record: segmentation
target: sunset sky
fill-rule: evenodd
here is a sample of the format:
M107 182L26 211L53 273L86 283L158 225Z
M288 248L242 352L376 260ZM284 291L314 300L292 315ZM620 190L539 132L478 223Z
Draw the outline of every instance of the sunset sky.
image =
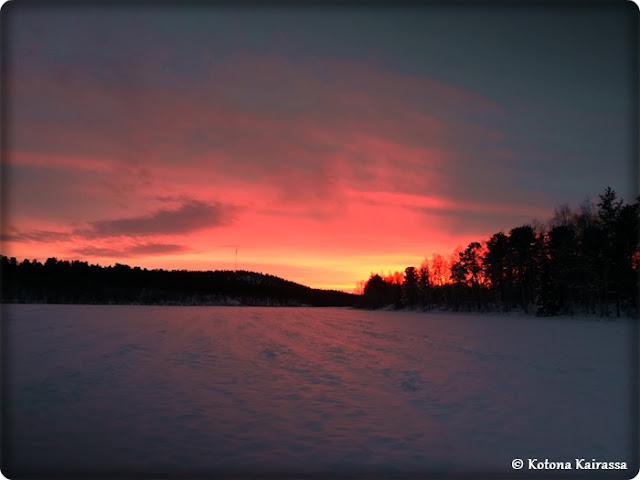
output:
M629 2L604 6L548 7L442 7L232 6L188 7L34 7L18 2L4 6L6 120L3 159L4 212L1 253L21 259L77 259L104 265L123 263L149 268L204 270L229 269L237 268L272 274L313 287L349 290L372 273L401 270L437 253L447 256L456 249L533 220L547 221L562 202L577 206L589 194L594 200L609 185L629 202L637 193L637 171L633 170L635 148L634 89L636 6Z

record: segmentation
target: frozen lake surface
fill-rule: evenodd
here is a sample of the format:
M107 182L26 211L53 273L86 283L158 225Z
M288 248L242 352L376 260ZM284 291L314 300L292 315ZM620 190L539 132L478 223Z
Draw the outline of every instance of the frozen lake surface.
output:
M276 475L405 474L409 477L434 475L531 476L526 467L516 475L510 464L514 458L573 462L576 458L636 465L636 326L632 321L605 322L574 318L541 319L511 315L486 315L299 308L40 305L3 305L5 345L4 443L3 470L6 476L49 474L269 474ZM632 470L609 472L617 478L632 478ZM585 472L572 471L576 478L585 478Z

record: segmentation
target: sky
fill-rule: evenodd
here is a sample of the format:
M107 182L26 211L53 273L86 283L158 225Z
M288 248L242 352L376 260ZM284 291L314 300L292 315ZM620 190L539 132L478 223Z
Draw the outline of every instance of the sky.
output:
M488 238L494 233L553 216L554 207L595 199L609 185L628 202L638 195L635 73L638 7L628 2L563 6L445 6L432 4L362 7L320 3L304 6L225 3L207 6L53 6L23 3L7 3L2 11L4 90L2 255L43 261L50 257L110 265L121 263L150 268L201 270L240 269L272 274L313 287L350 291L373 272L392 272Z

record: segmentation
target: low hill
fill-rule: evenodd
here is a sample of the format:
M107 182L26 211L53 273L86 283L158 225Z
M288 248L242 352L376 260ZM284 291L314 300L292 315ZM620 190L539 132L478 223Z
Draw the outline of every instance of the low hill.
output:
M2 255L2 303L85 303L94 304L113 303L136 304L199 305L273 305L354 306L359 296L338 291L315 289L271 275L246 271L222 271L150 270L118 264L104 267L79 261L60 261L52 257L44 263L25 261L19 263Z

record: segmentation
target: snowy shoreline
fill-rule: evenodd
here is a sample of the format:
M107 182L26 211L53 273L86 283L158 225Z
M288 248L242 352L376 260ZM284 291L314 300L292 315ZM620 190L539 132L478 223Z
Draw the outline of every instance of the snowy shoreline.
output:
M378 309L365 308L354 306L317 306L293 302L280 304L274 301L254 302L243 302L239 300L229 299L217 303L197 302L132 303L134 302L84 303L11 302L0 302L0 307L16 305L87 306L120 306L143 307L220 307L273 308L316 309L322 310L327 309L350 310L368 312L410 313L420 314L426 317L433 316L475 317L490 318L511 318L517 321L526 320L547 320L552 321L559 320L570 322L637 323L640 318L623 314L619 317L612 315L608 317L595 313L585 313L549 315L542 316L516 309L505 311L493 310L480 312L444 309L427 309L397 308L390 306Z

